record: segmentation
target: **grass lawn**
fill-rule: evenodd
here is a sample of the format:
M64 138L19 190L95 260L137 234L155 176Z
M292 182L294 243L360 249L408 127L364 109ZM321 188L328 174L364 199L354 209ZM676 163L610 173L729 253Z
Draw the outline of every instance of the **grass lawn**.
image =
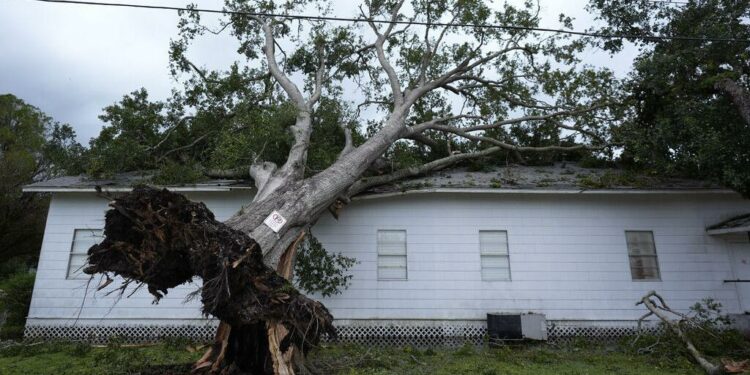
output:
M537 375L596 374L622 374L655 375L676 374L685 375L702 373L698 368L682 358L665 359L648 356L631 355L607 348L577 348L572 346L556 347L545 345L509 347L489 349L475 348L468 346L456 349L372 348L355 346L331 345L314 350L310 356L310 362L323 374L369 375L402 374L465 374L490 375L533 374ZM84 344L66 343L47 343L0 350L0 374L184 374L189 373L189 364L200 357L202 351L185 342L173 342L145 347L92 347Z

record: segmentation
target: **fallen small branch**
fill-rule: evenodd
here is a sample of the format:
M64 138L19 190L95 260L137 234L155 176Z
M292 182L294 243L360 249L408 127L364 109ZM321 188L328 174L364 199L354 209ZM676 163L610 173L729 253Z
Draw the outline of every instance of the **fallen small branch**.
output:
M638 320L639 331L643 322L647 317L656 316L674 332L685 345L688 352L704 370L709 375L715 375L739 373L743 373L750 368L750 364L748 361L736 362L730 360L724 359L721 365L714 364L704 357L701 352L697 349L681 326L687 322L693 323L688 316L672 309L667 305L663 297L658 294L654 291L649 291L640 301L636 303L636 306L643 304L649 311ZM679 319L672 319L675 317Z

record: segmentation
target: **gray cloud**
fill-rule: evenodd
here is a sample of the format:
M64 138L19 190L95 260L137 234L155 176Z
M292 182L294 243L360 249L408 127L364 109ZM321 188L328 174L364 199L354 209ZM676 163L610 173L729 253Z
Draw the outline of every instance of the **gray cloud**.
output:
M80 142L87 143L90 138L96 136L103 125L97 117L103 107L117 101L125 94L145 86L154 98L165 99L174 85L168 71L168 41L176 35L177 16L175 12L118 8L54 4L15 0L3 2L0 12L0 45L0 93L11 93L38 107L59 121L71 124L76 129ZM190 52L197 63L214 68L224 67L236 58L236 46L228 36L212 37L197 43ZM576 18L576 28L581 29L591 25L592 19L583 8L588 0L564 1L542 0L543 21L546 26L557 27L557 15L563 12ZM629 70L635 51L629 51L613 60L603 52L587 52L586 61L592 65L609 67L622 75ZM355 1L336 0L336 15L349 16L355 13ZM220 0L197 1L198 7L219 9L223 5ZM148 1L153 4L178 5L174 1ZM515 0L510 3L522 3Z

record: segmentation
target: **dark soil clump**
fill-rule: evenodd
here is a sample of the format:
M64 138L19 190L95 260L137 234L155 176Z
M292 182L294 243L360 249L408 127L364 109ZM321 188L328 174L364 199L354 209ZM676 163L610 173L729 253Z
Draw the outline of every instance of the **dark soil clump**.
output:
M232 327L229 346L224 359L228 364L225 368L240 369L235 373L263 373L269 371L268 345L266 334L267 322L282 323L289 332L282 341L282 351L293 345L305 351L317 344L322 334L335 335L331 315L322 304L303 295L285 279L263 263L263 254L257 243L250 237L216 220L212 212L202 203L192 202L182 195L146 187L137 187L132 192L112 201L105 217L104 241L88 249L89 264L83 271L90 275L101 273L109 279L113 275L122 276L126 281L119 287L123 293L129 284L144 285L157 301L165 295L169 289L198 277L203 280L203 286L199 291L205 315L214 316Z

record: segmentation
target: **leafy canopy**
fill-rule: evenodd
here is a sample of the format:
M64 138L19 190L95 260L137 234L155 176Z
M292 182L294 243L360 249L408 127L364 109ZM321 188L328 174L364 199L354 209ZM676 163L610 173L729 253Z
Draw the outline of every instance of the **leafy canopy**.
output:
M617 131L618 140L626 147L622 158L644 168L663 173L684 175L715 180L750 196L750 125L742 119L739 107L733 103L732 98L717 87L717 83L727 79L737 84L746 92L749 86L750 58L749 53L750 42L735 42L671 40L646 40L630 40L642 48L626 87L630 97L627 103L632 108L626 121ZM750 39L750 2L729 0L691 0L684 4L669 4L644 0L624 2L612 0L592 0L589 7L608 25L601 31L634 35L688 36L693 37ZM613 52L619 52L624 46L622 39L615 39L602 43L603 47Z
M70 126L56 122L37 108L10 94L0 95L0 245L0 259L7 260L16 257L31 262L36 259L41 242L48 202L47 197L34 194L24 194L21 190L24 185L64 174L77 174L82 170L81 155L84 150L75 140L75 134Z
M260 1L226 0L225 10L241 12L278 14L274 17L228 14L218 20L204 19L199 11L182 11L178 36L171 41L169 50L171 73L181 86L167 102L152 102L143 88L124 97L122 101L106 108L101 118L109 124L92 143L89 171L95 175L142 169L160 169L164 180L192 180L212 172L244 168L258 160L283 164L294 139L288 133L299 111L269 72L269 63L264 54L265 36L261 25L270 19L279 66L308 95L314 95L319 72L325 71L319 100L313 110L313 129L306 176L330 166L344 146L343 127L352 130L357 145L383 127L394 104L391 83L372 44L376 36L365 19L389 20L396 1L363 1L359 23L339 23L297 20L285 14L331 14L332 4L326 1ZM440 22L456 24L447 28L410 25L394 26L386 41L385 54L406 91L417 90L426 83L436 80L467 59L482 60L463 76L430 89L415 102L405 119L408 124L417 124L453 115L462 116L450 122L450 126L465 127L531 116L539 119L515 122L486 131L483 135L508 144L533 147L570 146L584 142L594 143L598 152L606 152L608 128L617 118L619 109L608 104L617 101L619 84L610 71L583 64L578 55L587 47L583 41L559 35L542 35L531 31L478 28L463 24L494 24L535 27L540 23L538 4L529 1L519 7L476 0L431 1L413 0L394 19L401 21ZM491 147L493 143L466 138L448 131L430 130L421 139L397 141L383 156L390 169L419 165L458 152L466 153ZM223 32L237 39L237 59L225 70L210 70L190 60L190 48L198 38ZM592 154L586 149L563 151L504 151L485 160L489 163L516 161L545 164L558 159L576 159ZM572 27L570 18L560 17L564 27ZM559 117L545 117L552 111L563 112ZM376 25L382 34L389 25Z

